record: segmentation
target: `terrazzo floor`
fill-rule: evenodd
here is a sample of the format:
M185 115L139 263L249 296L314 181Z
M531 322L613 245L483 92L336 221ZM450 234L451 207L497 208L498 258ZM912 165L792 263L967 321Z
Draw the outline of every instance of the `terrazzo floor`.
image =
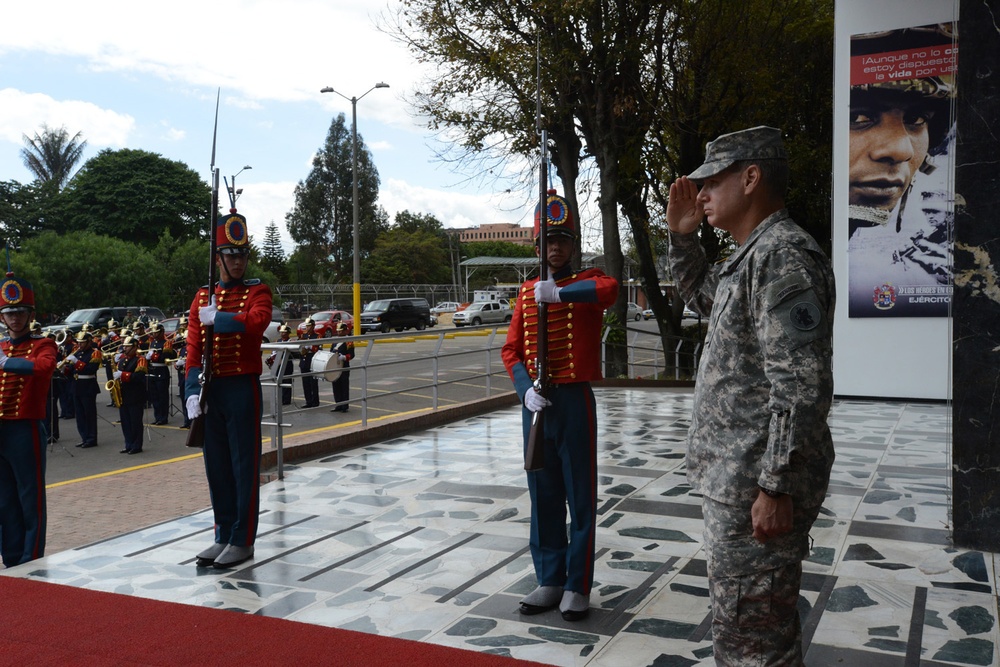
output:
M262 486L262 511L255 559L230 572L195 568L193 556L211 541L212 521L207 511L6 570L4 574L123 594L227 609L483 651L559 665L676 667L713 663L699 499L686 484L683 461L692 396L686 390L597 389L601 449L598 552L591 616L581 623L564 623L557 610L528 618L517 613L517 600L535 586L527 545L529 505L520 458L520 416L514 407L286 469L286 479ZM949 535L948 406L936 404L836 401L831 422L838 451L830 491L815 528L800 601L807 664L812 666L997 665L996 554L951 548Z

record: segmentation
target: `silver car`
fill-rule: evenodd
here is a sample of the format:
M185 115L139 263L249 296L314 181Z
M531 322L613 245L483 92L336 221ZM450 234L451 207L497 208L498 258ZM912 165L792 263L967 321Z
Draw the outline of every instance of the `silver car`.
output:
M472 303L465 309L454 314L452 321L457 328L466 325L492 324L510 322L512 318L512 312L508 304L501 302L482 301Z

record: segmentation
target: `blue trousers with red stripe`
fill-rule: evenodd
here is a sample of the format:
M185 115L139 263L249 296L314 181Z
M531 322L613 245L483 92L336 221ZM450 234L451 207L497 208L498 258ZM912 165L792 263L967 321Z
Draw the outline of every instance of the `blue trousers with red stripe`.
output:
M259 509L259 480L261 449L262 392L258 375L242 375L213 378L208 388L205 424L204 458L215 522L215 539L216 543L243 546L253 545L256 537Z
M542 470L526 473L531 503L531 523L529 543L538 585L543 586L556 586L582 594L589 594L593 583L597 502L596 403L590 383L554 384L546 396L553 404L543 410L544 450L545 465ZM522 414L525 448L527 443L532 413L524 408ZM567 507L570 521L567 532Z
M44 553L46 529L45 462L47 431L43 421L27 419L14 420L0 420L0 540L3 564L10 567L42 557Z

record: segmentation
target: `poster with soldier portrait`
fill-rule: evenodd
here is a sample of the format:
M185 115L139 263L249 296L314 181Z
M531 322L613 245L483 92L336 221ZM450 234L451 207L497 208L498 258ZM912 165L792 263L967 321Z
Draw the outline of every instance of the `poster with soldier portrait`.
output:
M957 23L951 22L851 35L849 138L848 274L850 318L907 317L948 317L952 292L952 250L954 214L962 199L954 193L954 122L955 76L958 56Z

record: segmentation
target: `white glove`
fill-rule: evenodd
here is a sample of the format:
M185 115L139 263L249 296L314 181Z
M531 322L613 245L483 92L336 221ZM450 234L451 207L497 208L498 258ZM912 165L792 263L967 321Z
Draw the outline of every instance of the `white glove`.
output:
M154 354L154 350L149 350L146 354L145 356L147 360L152 360Z
M122 371L117 371L116 369L113 374L113 378L116 380L120 380L122 376Z
M546 407L551 405L551 401L543 397L531 386L527 391L524 398L524 404L527 409L532 412L539 412Z
M122 353L120 352L115 355L114 360L115 363L120 363L122 357Z
M74 364L75 364L78 360L76 356L71 354L66 358L69 363Z
M552 277L544 281L538 281L535 286L535 301L538 303L560 303L560 298L559 294L562 288L556 286L555 280Z
M1 370L4 366L8 358L4 351L0 348L0 368Z
M200 403L200 397L196 394L186 398L186 409L189 419L194 419L198 417L202 414Z
M203 306L199 308L199 319L202 325L207 326L213 326L217 310L215 304L214 294L208 306Z
M183 369L185 367L186 363L186 359L182 357L178 359L177 360L175 364L175 368L179 369Z
M338 355L341 362L346 362L347 360L347 359L346 355L342 354L340 354Z

